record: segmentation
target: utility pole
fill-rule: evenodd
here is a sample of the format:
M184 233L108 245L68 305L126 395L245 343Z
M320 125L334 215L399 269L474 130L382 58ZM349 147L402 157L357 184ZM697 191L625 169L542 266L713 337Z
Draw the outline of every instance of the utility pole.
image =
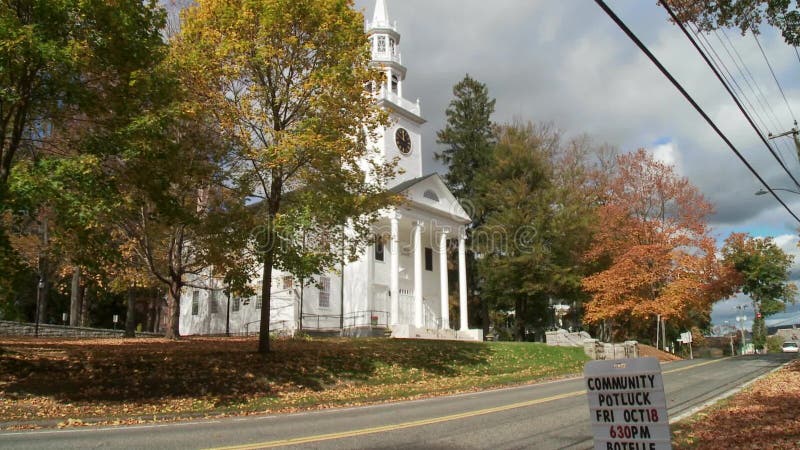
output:
M791 135L793 137L796 148L797 153L798 161L800 161L800 139L798 136L800 133L798 130L798 125L795 120L794 127L790 130L785 132L777 135L768 134L768 138L770 140Z

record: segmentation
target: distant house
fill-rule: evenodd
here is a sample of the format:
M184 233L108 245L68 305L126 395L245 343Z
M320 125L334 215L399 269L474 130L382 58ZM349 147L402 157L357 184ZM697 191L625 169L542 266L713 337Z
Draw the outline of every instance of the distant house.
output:
M402 87L408 71L401 61L400 35L395 24L390 23L385 0L377 0L372 21L366 24L366 31L372 46L372 63L386 74L385 82L373 89L376 100L391 116L391 124L380 131L378 139L371 143L385 160L398 159L400 172L387 188L408 198L402 207L386 211L373 226L375 244L368 247L360 259L345 266L341 273L324 273L315 277L311 286L302 286L292 274L276 272L272 282L271 329L291 333L301 326L305 329L335 330L380 327L390 328L392 337L417 337L482 340L482 330L469 330L467 323L467 296L464 227L471 222L470 217L454 197L438 174L423 174L422 119L420 103L405 99ZM210 280L206 289L186 289L181 297L180 314L180 331L181 335L225 333L228 323L231 333L256 332L260 327L260 297L227 299L219 280ZM450 244L458 246L458 273L459 293L458 298L459 324L451 324L447 251ZM254 286L260 286L259 280L254 280Z

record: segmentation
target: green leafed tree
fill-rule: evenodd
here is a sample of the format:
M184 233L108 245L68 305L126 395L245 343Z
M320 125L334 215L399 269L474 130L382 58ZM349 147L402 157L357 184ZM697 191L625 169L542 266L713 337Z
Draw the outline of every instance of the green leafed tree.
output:
M524 339L527 327L541 329L554 325L552 313L548 308L552 299L576 306L581 302L582 254L591 237L590 224L594 216L588 159L591 153L586 139L563 142L559 133L549 126L526 123L515 123L498 127L498 141L494 149L492 163L485 173L485 192L483 197L485 220L474 232L475 247L480 254L480 272L484 279L484 296L493 300L495 309L514 311L514 337L519 340Z
M120 156L122 150L103 138L128 122L144 108L152 107L152 98L142 94L150 90L145 81L152 67L159 64L167 48L161 34L165 21L164 12L155 1L8 0L0 3L0 171L0 211L6 224L26 220L18 214L40 221L38 228L47 232L27 233L17 226L17 236L7 236L7 227L0 227L0 252L0 264L13 267L15 258L25 260L26 255L6 247L39 235L37 263L27 265L34 268L49 292L50 277L61 264L68 263L78 267L78 260L94 242L87 237L98 217L95 211L108 205L103 201L92 204L87 193L101 193L90 188L95 169ZM24 172L13 181L13 167L21 167ZM107 145L86 145L90 139ZM9 191L9 182L15 183L14 192ZM56 260L55 248L62 261Z
M783 311L786 304L794 302L797 292L797 287L789 281L790 272L793 256L786 253L776 244L772 238L757 238L741 233L733 233L726 240L722 250L723 262L738 273L739 278L736 282L735 288L751 298L764 317Z
M437 143L444 147L442 151L435 154L435 158L445 164L447 169L444 179L448 187L474 220L467 231L467 240L468 248L473 248L472 231L483 223L483 215L480 207L483 190L479 176L489 168L492 160L492 150L495 140L491 116L494 111L496 100L489 97L487 86L467 75L453 87L453 97L446 111L447 122L444 129L437 132ZM467 256L467 267L468 285L477 287L481 278L473 250L469 250ZM485 336L489 331L489 306L487 302L472 297L471 303L478 304Z
M369 226L382 206L389 206L395 198L384 190L385 181L394 174L394 164L382 162L367 142L375 138L375 131L387 118L363 86L381 81L380 74L370 66L370 54L361 15L349 0L202 0L186 12L178 45L192 78L191 87L205 99L203 106L214 114L220 127L233 144L230 171L231 187L249 198L256 228L241 231L254 239L256 253L263 269L261 283L262 310L260 324L259 353L269 352L269 323L272 275L275 268L307 274L313 268L319 273L346 258L354 258L369 238ZM305 253L310 247L297 238L311 226L317 252Z
M5 0L0 3L0 133L0 206L3 202L8 178L15 163L21 158L60 151L44 144L53 131L76 120L90 123L99 118L109 119L108 112L127 108L127 103L120 94L132 88L125 77L151 65L153 50L163 46L161 34L165 16L155 0L128 0L113 2L66 0Z

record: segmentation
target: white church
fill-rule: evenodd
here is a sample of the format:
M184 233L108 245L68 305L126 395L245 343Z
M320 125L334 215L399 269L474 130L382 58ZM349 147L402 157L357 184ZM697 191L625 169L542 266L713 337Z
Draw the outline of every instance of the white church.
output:
M343 270L321 274L302 283L291 274L274 271L272 290L270 330L290 335L301 329L333 331L346 335L373 335L377 332L399 338L417 338L483 340L482 330L467 328L467 287L464 227L472 221L437 173L423 174L423 154L421 128L426 121L422 118L419 100L412 102L403 97L403 85L407 72L400 55L400 36L395 23L390 22L385 0L376 0L373 20L365 24L366 33L372 45L372 63L386 74L385 82L375 93L379 105L387 110L392 123L378 133L379 138L373 144L385 160L399 159L399 174L389 183L389 189L407 198L401 206L386 212L372 225L376 240L357 261L345 265ZM182 295L180 305L180 335L238 333L257 333L260 327L260 294L250 298L227 298L222 284L214 280L207 289L187 288ZM448 246L457 243L459 260L449 262L458 266L458 290L457 307L459 324L451 323L448 271Z

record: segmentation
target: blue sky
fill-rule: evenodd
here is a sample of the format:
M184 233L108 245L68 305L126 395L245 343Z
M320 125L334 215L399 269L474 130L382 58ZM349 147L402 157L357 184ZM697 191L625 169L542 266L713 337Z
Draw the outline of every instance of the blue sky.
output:
M797 224L772 197L753 195L762 186L664 77L594 3L585 1L515 0L387 0L390 19L398 21L402 59L409 70L403 92L408 99L421 101L423 115L428 121L424 129L423 151L427 152L426 171L443 171L432 157L436 150L435 133L444 126L444 111L452 96L451 87L467 73L485 84L497 100L495 122L518 119L552 123L568 135L588 134L595 140L616 146L622 153L644 147L671 165L700 189L717 210L710 220L720 243L730 232L746 232L756 236L773 236L785 250L797 255ZM666 12L653 1L623 0L608 3L673 74L773 187L790 188L791 182L754 133L718 81L677 27L667 22ZM764 95L763 113L769 132L788 131L793 120L753 38L729 29L726 34ZM800 57L771 29L765 28L759 38L793 110L800 114ZM748 301L738 298L716 304L712 318L717 323L734 319L737 305ZM794 175L800 179L800 165L790 140L779 145L782 158ZM800 196L782 192L783 199L800 215ZM375 0L356 0L356 6L371 18ZM792 273L800 276L800 257ZM725 57L720 43L717 51Z

